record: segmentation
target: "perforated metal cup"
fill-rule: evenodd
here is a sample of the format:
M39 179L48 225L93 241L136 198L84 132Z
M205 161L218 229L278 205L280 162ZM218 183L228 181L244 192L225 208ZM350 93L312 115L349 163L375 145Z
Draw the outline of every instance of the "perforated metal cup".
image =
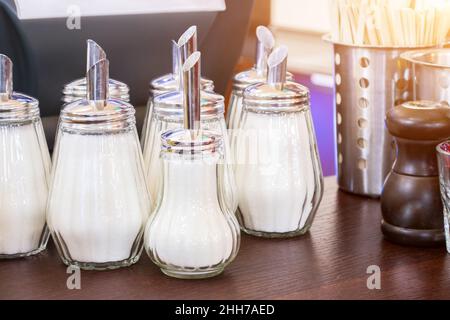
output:
M343 190L355 194L372 197L379 197L386 177L392 167L394 156L393 140L385 127L385 116L388 110L407 101L413 100L413 80L410 63L400 58L401 54L414 48L394 48L371 46L356 46L332 42L329 35L323 39L333 44L334 50L335 108L335 128L337 148L336 157L339 187Z

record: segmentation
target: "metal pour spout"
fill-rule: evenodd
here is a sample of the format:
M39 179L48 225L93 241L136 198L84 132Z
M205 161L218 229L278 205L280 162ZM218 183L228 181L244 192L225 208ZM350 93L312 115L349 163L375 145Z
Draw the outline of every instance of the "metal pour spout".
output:
M181 62L180 66L183 66L184 62L185 61L195 52L197 51L197 28L196 26L192 26L188 29L187 29L179 39L177 43L179 49L181 53Z
M267 83L278 88L282 89L286 81L288 51L288 49L286 46L280 46L274 50L268 59L268 74Z
M97 62L102 60L107 59L106 53L105 52L100 45L99 45L94 41L90 39L88 40L87 41L87 67L86 72L90 72L89 71Z
M13 92L13 64L10 58L5 55L0 54L0 101L6 101L10 99Z
M267 61L274 48L275 44L275 40L273 35L271 31L267 27L263 26L259 26L256 31L257 39L258 39L256 51L256 70L258 75L262 76L267 74Z
M175 79L178 83L178 90L181 91L183 90L182 79L183 75L182 68L186 60L184 57L182 48L178 45L178 43L172 40L173 58L173 75Z
M95 105L98 110L102 110L106 106L108 97L109 65L109 61L106 59L102 59L94 64L88 71L86 75L87 83L87 99L95 102Z
M173 74L175 78L179 77L180 70L179 69L180 62L179 47L177 43L173 39L172 42L172 74Z
M90 39L87 42L87 71L86 75L87 83L87 99L95 102L95 106L98 110L102 110L105 105L109 95L108 93L109 83L109 63L105 52L100 45Z
M200 93L201 53L199 52L194 52L186 61L183 65L182 72L183 97L184 119L184 128L192 131L194 139L197 135L200 127L201 106Z

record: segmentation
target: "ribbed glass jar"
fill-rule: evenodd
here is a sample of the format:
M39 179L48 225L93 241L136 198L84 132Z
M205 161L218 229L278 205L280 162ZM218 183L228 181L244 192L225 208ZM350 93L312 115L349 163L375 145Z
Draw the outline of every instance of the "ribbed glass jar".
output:
M222 273L225 267L234 260L238 252L240 243L240 231L238 223L233 212L228 209L225 191L228 187L225 181L224 170L219 164L223 157L223 141L221 135L208 131L201 131L197 136L193 136L193 132L182 129L176 129L162 134L161 156L162 160L162 186L159 197L157 208L150 218L146 228L145 239L145 248L150 257L161 269L167 275L178 278L195 279L212 277Z
M139 259L142 249L142 239L144 227L150 211L150 204L143 166L143 160L135 123L135 112L134 107L120 100L109 99L105 104L97 105L95 101L80 100L66 105L61 113L55 151L47 213L48 223L59 253L65 264L78 266L83 269L94 270L112 269L129 266Z
M233 144L239 204L238 217L244 231L252 235L271 238L290 237L305 234L311 226L323 194L323 179L309 103L309 92L305 87L288 81L281 89L264 83L248 87L244 93L244 108L238 134Z
M38 101L28 96L18 93L14 93L9 97L5 95L0 97L0 237L0 259L25 257L39 253L45 249L49 237L49 233L46 224L46 205L48 193L48 183L51 161L39 112Z

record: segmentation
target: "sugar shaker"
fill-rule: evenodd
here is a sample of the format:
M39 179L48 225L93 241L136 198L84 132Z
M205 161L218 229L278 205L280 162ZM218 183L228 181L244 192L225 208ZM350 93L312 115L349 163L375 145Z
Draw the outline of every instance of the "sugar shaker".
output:
M267 82L250 86L244 91L243 112L239 133L233 146L239 207L238 216L243 231L251 235L273 238L291 237L305 234L310 229L323 194L323 178L310 107L310 94L307 88L297 83L286 81L286 68L288 51L286 47L281 47L273 51L268 60L269 71Z
M46 205L48 193L49 172L51 163L49 153L41 120L38 101L31 97L13 91L13 62L6 56L0 54L0 202L0 259L25 257L39 253L45 249L49 236L46 220Z
M224 201L223 190L228 187L224 182L223 175L217 164L223 159L223 139L219 133L201 129L200 118L200 93L199 89L200 67L200 53L196 52L183 64L184 106L184 127L164 132L161 137L161 156L163 163L163 186L156 210L152 215L147 224L145 236L145 248L152 261L160 267L162 272L171 277L187 279L199 279L213 277L223 272L226 266L232 262L238 253L240 241L240 232L238 223L233 212L229 211Z
M88 94L86 98L66 104L61 112L54 155L54 160L47 211L48 225L62 261L68 265L74 265L87 270L104 270L130 266L138 261L143 247L142 238L145 224L150 212L150 203L143 165L143 159L136 128L135 111L133 106L122 100L109 98L108 89L109 61L100 57L87 72L87 82Z

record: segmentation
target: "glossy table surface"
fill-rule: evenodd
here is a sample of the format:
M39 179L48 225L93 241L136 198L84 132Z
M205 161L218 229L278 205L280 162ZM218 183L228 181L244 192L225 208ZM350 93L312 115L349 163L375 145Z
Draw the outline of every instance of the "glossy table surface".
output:
M66 283L70 275L59 259L53 245L43 254L23 260L0 261L0 299L7 299L294 299L435 299L450 298L450 258L444 248L430 249L420 249L397 246L384 240L380 230L381 213L378 201L353 196L338 191L334 177L326 179L326 189L323 201L310 234L300 238L285 240L266 240L243 236L240 252L235 262L228 267L223 275L213 279L197 281L176 280L166 277L151 262L144 253L136 265L127 269L103 272L81 271L81 290L69 290ZM367 270L369 266L378 266L381 270L381 290L369 290L367 286L368 277Z

